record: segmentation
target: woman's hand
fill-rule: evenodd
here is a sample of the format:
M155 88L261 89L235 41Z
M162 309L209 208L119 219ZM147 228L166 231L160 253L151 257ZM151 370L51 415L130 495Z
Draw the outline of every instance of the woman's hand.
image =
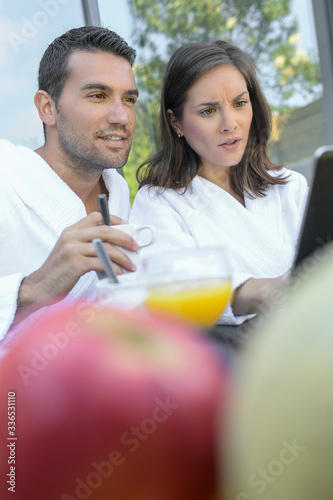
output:
M250 279L235 290L233 300L231 305L234 315L237 316L253 314L258 312L258 306L263 302L267 301L273 293L278 291L282 293L284 292L288 283L290 275L290 271L289 271L279 277L275 278Z

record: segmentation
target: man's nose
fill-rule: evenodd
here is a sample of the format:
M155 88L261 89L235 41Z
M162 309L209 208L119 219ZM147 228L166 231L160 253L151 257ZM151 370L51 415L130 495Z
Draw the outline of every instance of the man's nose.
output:
M129 117L127 111L123 102L122 101L118 102L113 101L110 105L107 119L110 124L116 124L125 125L129 123Z

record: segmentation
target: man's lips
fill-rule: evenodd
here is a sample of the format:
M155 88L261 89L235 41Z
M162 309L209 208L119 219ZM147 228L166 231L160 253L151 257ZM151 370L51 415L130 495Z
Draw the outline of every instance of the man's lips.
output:
M99 136L99 138L100 138L107 141L122 141L128 138L127 137L126 135L113 134L109 134L107 135Z

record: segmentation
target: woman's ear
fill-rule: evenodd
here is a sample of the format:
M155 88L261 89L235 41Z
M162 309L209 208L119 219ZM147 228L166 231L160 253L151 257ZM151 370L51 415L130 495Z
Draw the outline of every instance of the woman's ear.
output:
M35 105L38 111L40 119L46 124L44 125L53 126L56 124L56 109L55 104L51 96L47 92L42 90L38 90L35 95L34 100Z
M178 123L176 119L172 110L171 109L167 109L167 114L170 124L176 133L177 134L183 135L180 128Z

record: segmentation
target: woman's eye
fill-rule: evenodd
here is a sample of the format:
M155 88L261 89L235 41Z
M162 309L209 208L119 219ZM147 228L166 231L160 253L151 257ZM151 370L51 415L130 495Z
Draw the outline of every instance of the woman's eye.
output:
M215 111L215 109L213 108L208 108L204 110L200 113L205 116L209 116L213 114Z
M235 107L240 108L244 107L247 103L247 101L245 100L240 100L242 101L238 101L235 103Z

